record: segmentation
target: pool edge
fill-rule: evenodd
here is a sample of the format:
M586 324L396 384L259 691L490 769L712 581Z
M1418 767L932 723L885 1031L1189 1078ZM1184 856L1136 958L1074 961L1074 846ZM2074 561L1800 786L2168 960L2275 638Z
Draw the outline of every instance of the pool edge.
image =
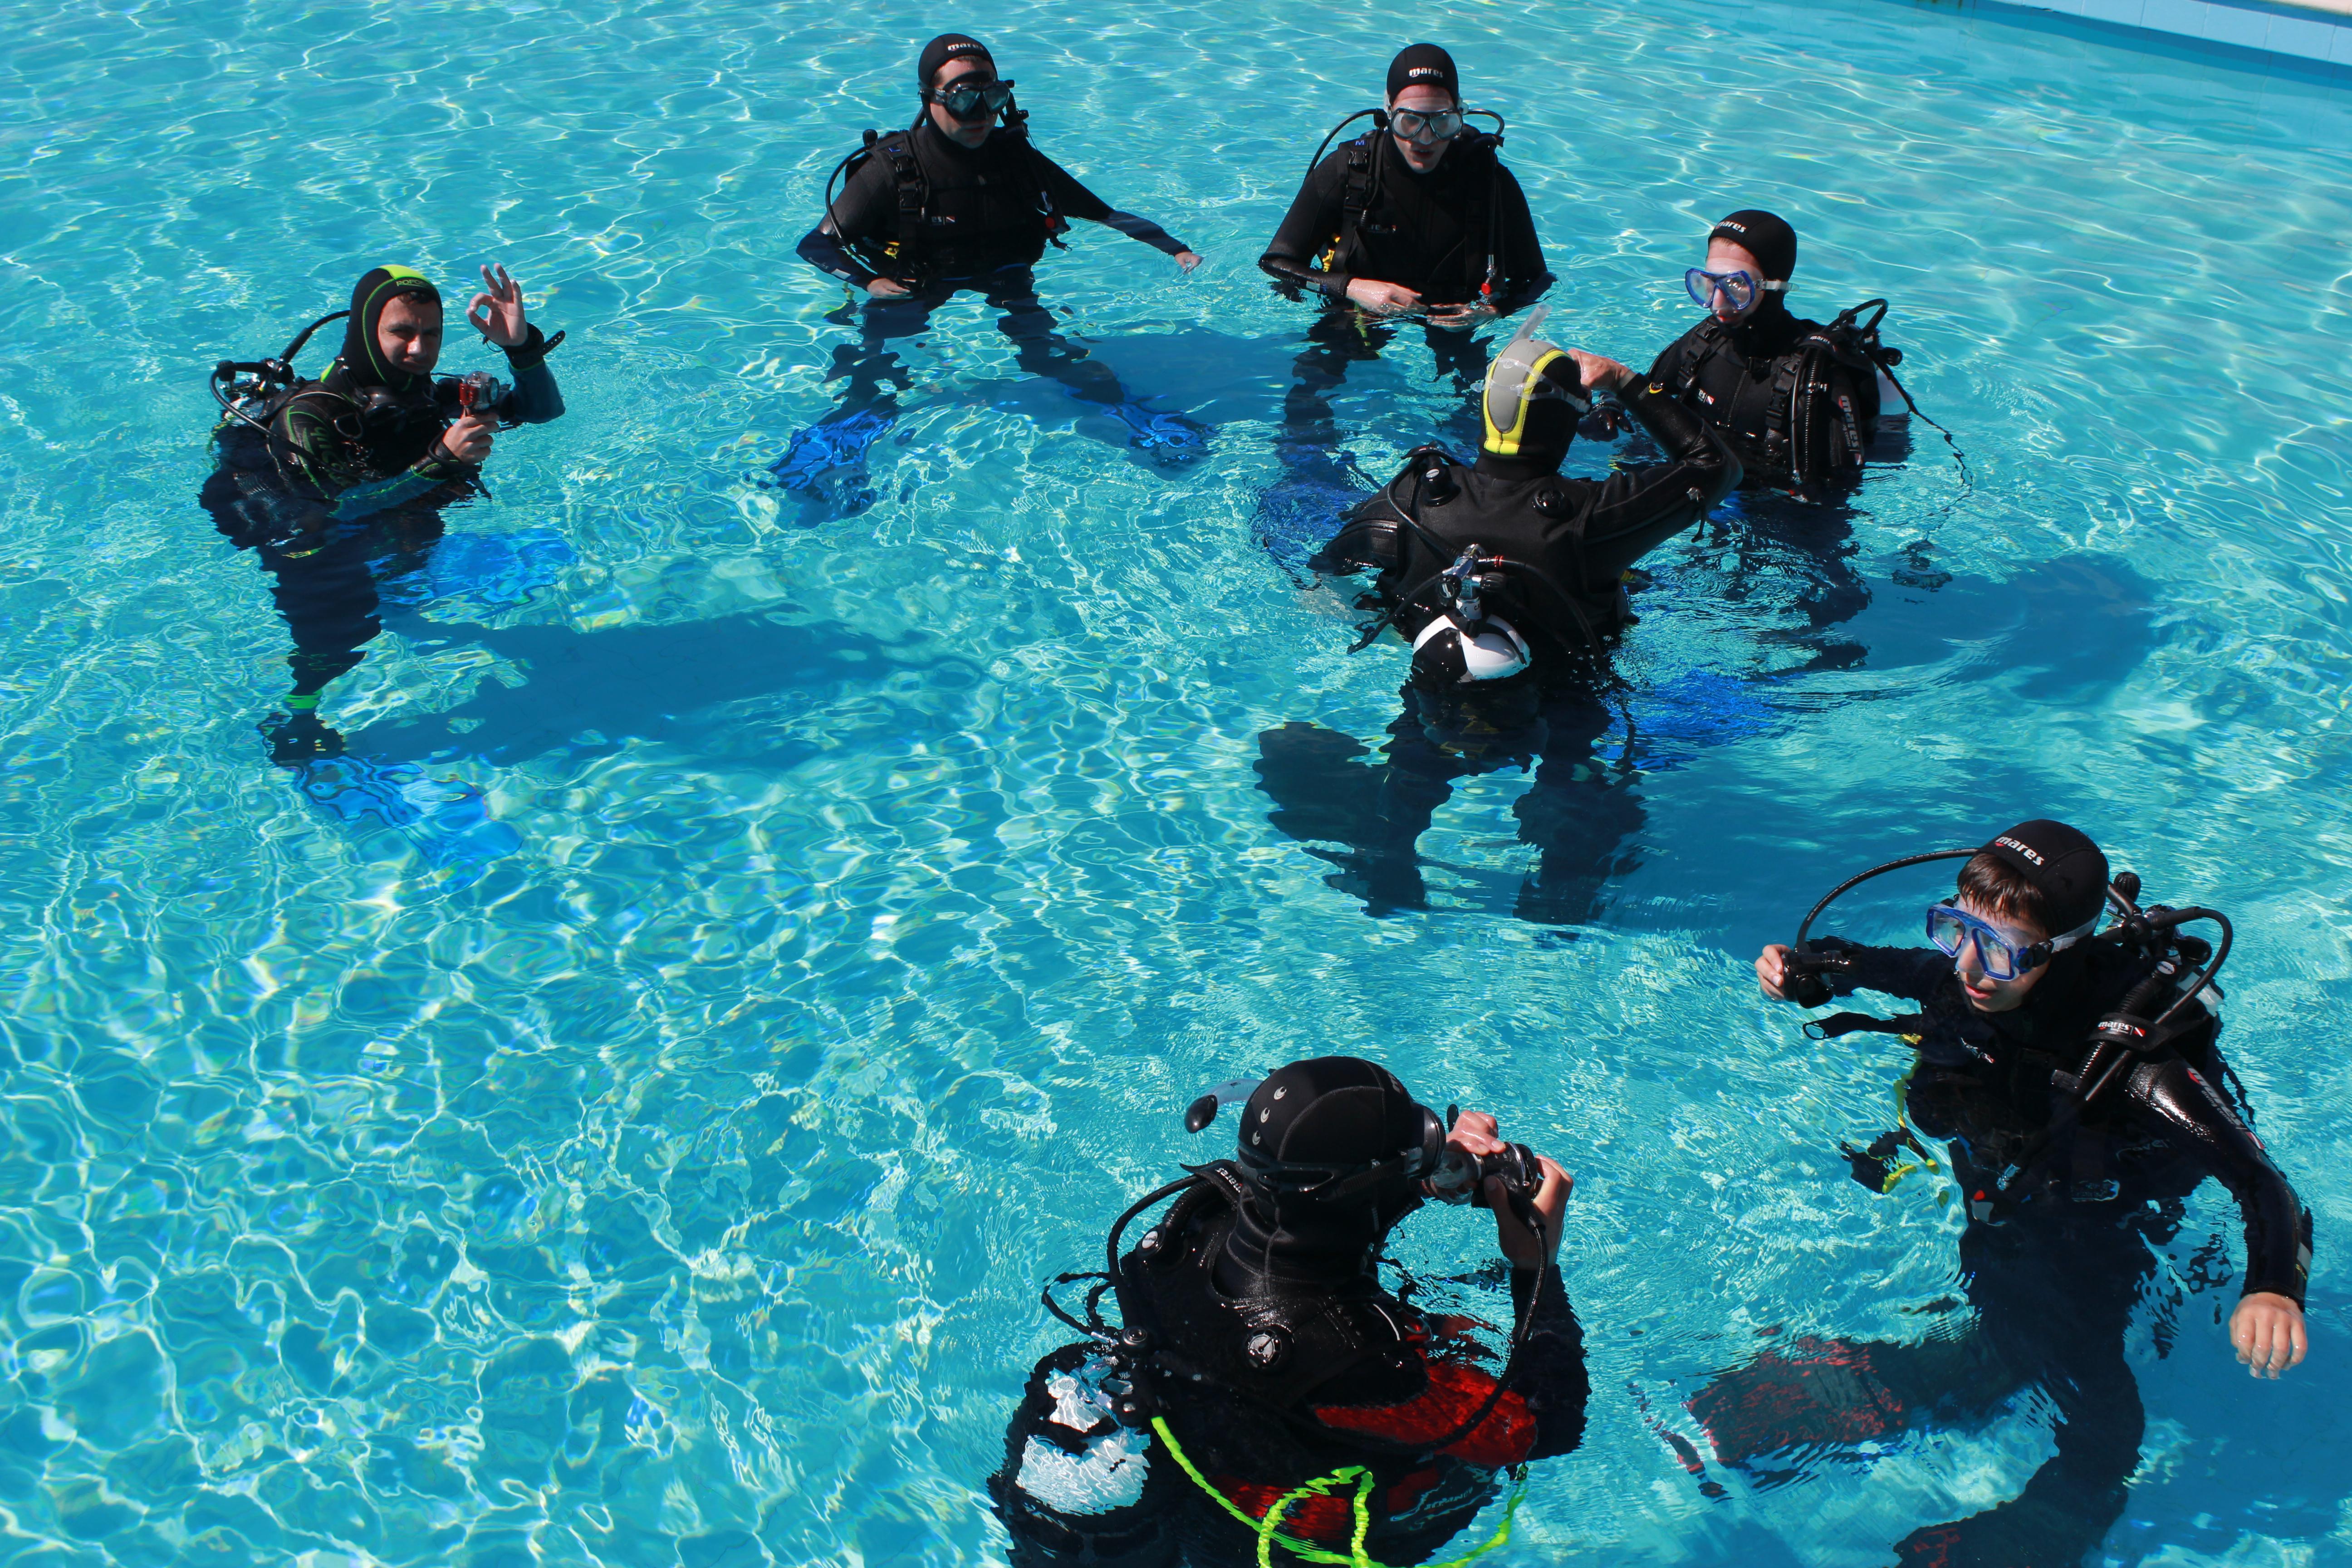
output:
M2352 0L2331 0L2326 7L2279 0L1900 0L1913 9L1936 11L2090 38L2136 50L2321 85L2352 87Z

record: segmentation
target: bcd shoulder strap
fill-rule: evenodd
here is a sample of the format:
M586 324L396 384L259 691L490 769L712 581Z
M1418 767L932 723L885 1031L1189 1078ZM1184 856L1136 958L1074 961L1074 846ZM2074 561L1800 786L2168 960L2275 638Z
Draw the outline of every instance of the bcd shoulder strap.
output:
M1377 194L1376 146L1370 134L1351 141L1343 148L1348 172L1342 188L1343 213L1339 232L1332 250L1329 270L1348 270L1358 247L1360 227Z

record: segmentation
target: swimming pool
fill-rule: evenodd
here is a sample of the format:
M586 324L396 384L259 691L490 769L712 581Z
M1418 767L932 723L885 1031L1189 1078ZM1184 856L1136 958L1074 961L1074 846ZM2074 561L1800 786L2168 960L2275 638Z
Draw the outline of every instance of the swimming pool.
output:
M2112 1559L2174 1564L2352 1559L2346 1300L2344 792L2351 103L2339 92L1874 0L1798 5L1443 4L1416 16L1498 108L1558 274L1552 330L1641 363L1690 315L1675 280L1714 214L1750 201L1790 213L1806 237L1798 309L1889 294L1907 384L1967 451L1968 484L1927 431L1837 520L1745 504L1664 551L1621 666L1632 688L1591 763L1612 824L1574 924L1521 919L1520 774L1465 784L1422 840L1428 909L1372 918L1331 864L1268 824L1256 737L1295 721L1373 742L1394 710L1395 650L1346 656L1352 616L1271 563L1253 534L1288 364L1307 321L1251 266L1325 126L1369 100L1395 38L1333 34L1328 8L1192 3L1113 23L1072 5L896 17L717 4L542 6L86 5L17 17L5 69L6 869L5 1154L0 1154L0 1556L36 1563L983 1563L1004 1550L980 1490L1030 1362L1062 1337L1034 1300L1127 1201L1198 1154L1177 1116L1204 1084L1324 1049L1378 1054L1428 1099L1486 1105L1580 1175L1562 1264L1590 1339L1593 1424L1578 1455L1539 1467L1506 1562L1874 1563L1905 1531L2011 1493L2050 1447L2031 1397L1979 1429L1706 1496L1658 1435L1702 1381L1780 1331L1913 1338L1950 1284L1955 1215L1926 1178L1876 1199L1847 1178L1835 1142L1885 1124L1897 1052L1811 1040L1754 997L1748 959L1846 871L2046 809L2079 820L2167 898L2219 904L2239 921L2226 1038L2280 1163L2318 1215L2311 1363L2276 1385L2246 1382L2212 1322L2228 1289L2160 1302L2134 1340L2150 1435ZM503 443L493 483L328 704L351 759L296 778L255 732L281 690L285 637L260 575L196 510L213 360L273 351L380 258L454 279L495 256L530 287L572 412ZM759 479L824 408L838 292L790 252L858 127L900 123L913 47L959 24L998 43L1045 147L1119 205L1160 219L1211 258L1194 279L1099 231L1047 267L1047 300L1126 379L1217 427L1210 457L1171 476L1023 378L975 306L942 314L862 515L810 528ZM1381 474L1454 408L1423 352L1360 368L1337 403L1361 466ZM2168 1267L2186 1279L2235 1218L2209 1185ZM1486 1247L1468 1215L1412 1225L1408 1262ZM1895 936L1909 889L1859 900L1854 934Z

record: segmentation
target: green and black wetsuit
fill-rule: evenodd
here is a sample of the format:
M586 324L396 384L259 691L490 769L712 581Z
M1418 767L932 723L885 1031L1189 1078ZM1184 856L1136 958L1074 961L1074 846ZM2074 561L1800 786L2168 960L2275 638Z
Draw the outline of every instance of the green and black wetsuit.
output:
M382 313L395 298L439 298L424 278L404 268L377 268L355 288L342 350L324 377L301 384L256 415L264 430L233 418L215 433L220 458L199 497L219 531L241 549L253 548L275 580L273 596L293 636L291 705L299 727L327 683L361 663L361 649L380 632L381 583L423 568L425 551L443 531L440 509L473 491L479 470L451 457L440 437L459 411L454 382L400 374L383 363L375 340ZM491 410L503 424L540 424L561 416L565 406L545 360L550 344L534 324L525 343L505 350L514 382ZM341 741L323 731L272 741L279 761L331 753Z

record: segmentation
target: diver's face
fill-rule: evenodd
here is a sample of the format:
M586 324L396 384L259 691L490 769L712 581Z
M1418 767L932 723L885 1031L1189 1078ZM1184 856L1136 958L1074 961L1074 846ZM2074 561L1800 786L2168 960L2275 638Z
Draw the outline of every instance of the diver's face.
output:
M1417 173L1425 173L1438 166L1450 146L1450 141L1413 140L1392 131L1391 138L1409 168ZM1454 98L1442 88L1416 85L1406 88L1389 102L1390 110L1401 109L1420 112L1453 111L1457 106Z
M978 105L973 119L962 120L950 113L947 107L934 100L928 110L936 129L953 142L969 149L978 149L987 139L994 128L998 112ZM981 88L993 83L998 79L992 65L952 60L935 74L933 88Z
M1972 935L1955 957L1955 966L1969 1002L1977 1012L1990 1015L2008 1012L2018 1008L2049 969L2046 963L2004 982L1987 975L1977 943ZM2048 939L2048 933L2033 922L2005 920L1972 900L1960 899L1957 907L2001 931L2020 950Z
M383 362L394 371L409 375L428 375L436 364L443 340L443 313L439 303L395 297L380 313L377 328L377 351Z
M1747 248L1731 240L1718 237L1710 241L1705 266L1707 272L1718 275L1745 270L1759 285L1767 280L1761 265ZM1766 295L1759 286L1745 308L1735 309L1722 289L1718 287L1714 291L1709 306L1716 318L1727 324L1733 324L1747 318L1761 306Z

